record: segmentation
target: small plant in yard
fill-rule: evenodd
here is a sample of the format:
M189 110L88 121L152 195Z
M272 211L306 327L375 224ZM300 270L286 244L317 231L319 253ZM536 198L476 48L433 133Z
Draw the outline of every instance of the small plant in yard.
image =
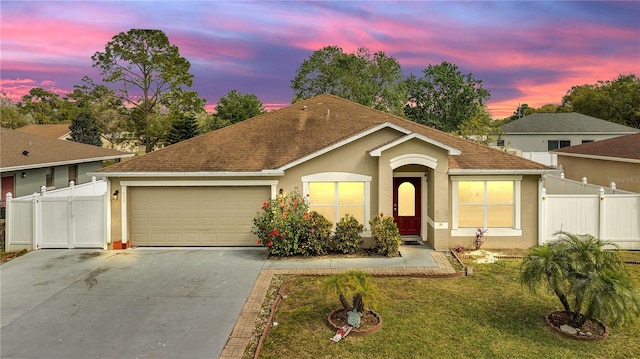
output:
M338 252L345 253L343 254L355 253L363 242L363 240L360 235L364 228L364 226L358 222L356 218L349 214L345 214L336 225L336 229L333 238L333 249Z
M578 235L559 231L559 240L539 246L532 247L520 266L520 281L535 293L538 286L543 286L558 297L569 319L568 325L574 328L580 328L588 321L598 321L612 326L633 322L640 314L640 295L633 286L633 282L617 250L606 250L605 247L614 245L590 235Z
M377 304L378 289L371 275L365 272L358 270L353 270L348 272L327 277L324 283L323 293L326 295L330 293L339 297L340 302L344 309L348 312L356 309L358 313L363 313L366 309L373 310ZM365 305L365 301L368 305L368 309Z
M305 256L325 255L330 249L330 241L333 223L315 211L308 214L307 231L305 232L300 245L300 253Z
M372 218L368 223L371 225L372 237L376 243L374 249L377 254L388 256L397 256L401 239L400 233L398 228L392 217L381 214Z

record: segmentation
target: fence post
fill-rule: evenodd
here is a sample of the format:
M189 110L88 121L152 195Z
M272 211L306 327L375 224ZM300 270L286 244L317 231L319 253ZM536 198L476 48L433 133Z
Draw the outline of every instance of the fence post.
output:
M32 231L33 235L32 242L33 250L38 250L40 246L41 238L41 225L40 206L39 195L37 192L33 194L32 199L33 222L32 224L33 228Z
M546 234L546 224L547 220L546 218L547 214L546 205L546 200L547 192L545 187L542 187L542 182L540 185L541 186L539 203L538 226L538 244L543 245L546 240L545 236Z
M604 207L605 197L605 192L604 188L601 187L599 190L599 209L598 238L603 239L604 239L605 229L605 211Z
M11 192L6 193L5 212L5 251L12 251L10 243L12 236L11 214L12 198L13 196Z

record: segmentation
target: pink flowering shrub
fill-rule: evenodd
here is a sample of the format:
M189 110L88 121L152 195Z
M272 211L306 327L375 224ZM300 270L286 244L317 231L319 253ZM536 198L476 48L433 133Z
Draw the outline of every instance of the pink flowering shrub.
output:
M286 195L279 195L275 198L263 204L262 211L253 220L254 227L252 232L257 235L259 244L267 247L270 255L281 256L325 254L328 247L328 237L331 227L331 223L315 211L310 213L308 205L298 191L294 191Z

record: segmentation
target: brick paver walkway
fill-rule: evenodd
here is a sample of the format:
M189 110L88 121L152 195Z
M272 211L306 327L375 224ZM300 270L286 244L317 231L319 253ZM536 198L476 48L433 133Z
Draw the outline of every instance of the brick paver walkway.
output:
M266 269L261 271L241 312L229 339L220 357L222 359L236 359L241 358L253 335L254 329L264 301L274 275L281 274L312 275L329 275L346 272L350 268L318 268L314 269ZM395 267L373 268L360 268L358 269L375 275L402 276L427 276L450 275L457 273L449 262L445 253L441 252L432 251L431 255L439 267Z

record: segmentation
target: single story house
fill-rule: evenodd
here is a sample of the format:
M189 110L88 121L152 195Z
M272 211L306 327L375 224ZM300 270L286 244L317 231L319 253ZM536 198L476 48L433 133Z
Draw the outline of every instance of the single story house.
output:
M564 172L566 177L578 181L586 177L589 183L597 184L604 187L610 187L611 183L615 183L617 189L640 193L640 133L622 136L595 142L557 149L551 152L558 156L558 164Z
M548 152L560 148L617 137L640 132L640 130L593 117L573 112L575 113L534 113L501 126L503 134L496 146L505 148L510 152L547 165L557 166L557 156Z
M32 194L40 191L43 185L48 189L67 187L70 181L80 184L92 181L88 173L100 169L105 161L116 161L134 156L134 154L98 147L50 137L32 134L5 128L0 128L0 170L1 178L0 191L2 195L1 203L3 208L6 194L10 192L15 197Z
M492 248L526 248L538 244L538 203L542 176L555 170L544 165L328 94L315 97L167 147L137 158L101 169L93 173L98 177L107 177L115 200L110 201L109 219L112 244L129 246L256 246L256 239L252 232L252 220L261 209L263 203L281 192L286 194L297 189L308 199L311 208L336 223L347 212L367 227L370 218L380 213L394 216L402 235L418 236L434 249L443 250L458 245L471 246L478 227L488 227L485 246ZM371 236L366 230L362 237Z

